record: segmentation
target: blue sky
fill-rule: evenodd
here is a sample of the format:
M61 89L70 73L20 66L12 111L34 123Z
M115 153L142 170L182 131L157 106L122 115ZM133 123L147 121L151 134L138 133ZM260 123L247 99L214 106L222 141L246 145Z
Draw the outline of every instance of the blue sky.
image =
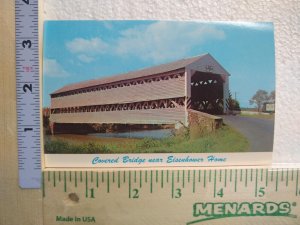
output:
M43 64L43 106L50 106L49 94L64 85L85 80L94 79L143 68L193 56L209 53L230 73L230 88L232 95L236 96L242 107L249 107L249 100L259 88L269 92L275 89L275 61L273 23L261 23L239 22L235 23L225 22L206 23L196 22L150 21L46 21L44 25Z

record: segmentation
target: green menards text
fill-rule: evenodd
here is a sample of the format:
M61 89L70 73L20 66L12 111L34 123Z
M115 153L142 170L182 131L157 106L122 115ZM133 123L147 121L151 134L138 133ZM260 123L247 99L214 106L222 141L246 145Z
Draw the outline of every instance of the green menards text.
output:
M219 202L215 203L211 202L203 203L195 203L193 206L193 217L198 218L197 220L193 221L187 223L188 225L214 219L219 219L227 217L263 216L276 216L297 217L291 214L292 207L296 206L296 203L292 203L285 201L280 203L272 202L240 202L242 203L234 202Z

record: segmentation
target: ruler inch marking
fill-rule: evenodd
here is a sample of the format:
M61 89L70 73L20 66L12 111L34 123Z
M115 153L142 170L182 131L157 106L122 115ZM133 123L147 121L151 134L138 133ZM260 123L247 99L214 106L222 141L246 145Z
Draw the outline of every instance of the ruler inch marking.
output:
M97 170L96 175L96 186L98 189L99 185L99 175Z
M235 178L234 191L237 192L237 169L235 169Z
M243 171L244 170L240 169L240 182L242 182L243 174L242 170Z
M279 183L278 176L279 176L278 173L278 169L276 169L276 181L275 190L277 193L278 189L278 181Z
M227 169L225 169L225 174L224 183L224 187L227 187Z
M193 171L193 193L195 193L195 175L196 171L194 169Z
M140 182L139 185L140 183L140 188L142 188L142 171L140 169L139 174L139 175L140 180L139 178Z
M248 169L246 169L245 180L245 187L247 187L248 183Z
M269 177L268 172L269 174L267 167L265 172L266 176L266 183L265 184L267 188L268 186L268 180L269 179L268 175Z
M204 180L203 185L205 189L206 187L206 170L204 170Z
M169 181L169 170L167 170L167 175L166 180L168 184Z
M271 182L273 182L273 178L274 174L273 176L273 170L271 170Z
M185 188L185 170L182 170L182 188Z
M67 181L66 175L66 171L64 171L64 192L68 191L67 190L67 182L66 179Z
M128 173L129 171L128 185L129 192L128 195L130 200L131 196L131 172L129 169Z
M56 187L56 174L54 170L53 173L53 186Z
M172 198L174 198L174 172L172 169L172 178L171 191Z
M111 172L107 171L107 193L111 192L110 191L110 173Z
M217 173L216 175L216 170L214 170L214 194L213 196L215 199L216 195L216 179Z
M74 171L75 177L75 187L77 187L77 171Z
M150 176L150 193L154 192L153 191L153 172L151 169Z
M86 194L86 198L88 198L88 174L86 170L85 173L85 186Z
M257 193L258 183L258 169L256 169L255 183L255 197L257 197Z
M161 188L165 187L164 186L164 178L163 180L164 176L163 170L161 170Z
M120 171L118 171L118 188L120 188Z
M44 176L44 172L42 172L42 189L43 197L45 197L45 181L44 178L45 180Z
M296 196L298 196L298 179L299 169L297 169L296 176Z
M289 175L289 171L290 170L286 169L286 188L288 185L288 181Z

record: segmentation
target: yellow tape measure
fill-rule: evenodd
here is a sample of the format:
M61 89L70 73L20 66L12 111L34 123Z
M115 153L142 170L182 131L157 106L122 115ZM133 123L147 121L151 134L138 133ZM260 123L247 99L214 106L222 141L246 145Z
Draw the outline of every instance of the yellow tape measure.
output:
M263 168L241 169L233 168L229 169L213 169L209 170L201 169L162 170L90 171L44 171L43 176L44 224L110 224L114 225L135 224L189 225L194 224L278 224L300 224L300 212L299 171L295 169L269 169Z

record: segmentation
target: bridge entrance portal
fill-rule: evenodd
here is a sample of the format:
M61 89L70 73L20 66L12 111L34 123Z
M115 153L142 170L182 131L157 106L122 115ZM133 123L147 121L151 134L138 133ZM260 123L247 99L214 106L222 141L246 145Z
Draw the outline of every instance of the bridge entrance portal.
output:
M223 114L224 100L223 84L224 82L222 76L217 74L196 71L191 78L191 99L190 108L199 111L215 115Z

